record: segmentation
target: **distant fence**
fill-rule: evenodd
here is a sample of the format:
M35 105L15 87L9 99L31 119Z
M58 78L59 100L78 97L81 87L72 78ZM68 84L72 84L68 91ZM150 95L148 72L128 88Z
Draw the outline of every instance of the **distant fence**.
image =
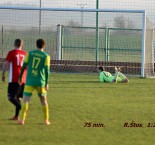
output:
M51 64L50 69L51 67L51 72L66 73L96 73L98 72L97 69L98 66L104 66L107 72L108 71L112 73L116 73L114 71L114 67L116 66L120 68L122 73L133 75L140 75L141 71L141 64L139 63L133 63L115 62L109 62L97 61L99 62L91 61L82 61L64 60L51 60ZM2 70L2 66L5 60L5 58L0 58L0 70Z
M58 59L61 60L71 60L92 61L106 61L106 62L110 61L123 62L121 61L127 62L132 60L132 62L141 62L142 52L142 29L138 29L116 28L98 28L98 40L96 37L96 28L94 27L80 27L62 26L62 28L59 24L58 29L58 34L60 34L58 41L59 42L57 46L59 51L58 52ZM96 46L97 41L98 43L98 49Z

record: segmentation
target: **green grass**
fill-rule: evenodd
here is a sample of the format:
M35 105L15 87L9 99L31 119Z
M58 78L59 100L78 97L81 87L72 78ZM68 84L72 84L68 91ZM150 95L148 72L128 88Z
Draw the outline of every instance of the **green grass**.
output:
M30 101L29 110L25 126L19 126L16 121L10 121L7 119L14 114L14 108L8 101L6 96L7 88L7 83L1 83L0 89L1 95L0 107L1 111L0 118L0 145L72 145L153 145L154 143L155 128L148 128L147 125L150 122L155 122L155 93L154 89L155 83L155 79L151 79L129 78L130 82L127 84L119 84L99 83L97 74L96 75L61 74L52 74L50 80L50 89L48 93L48 99L51 122L53 123L49 126L42 125L43 119L40 102L36 94L36 92ZM126 122L131 123L132 121L143 124L143 128L129 127L123 127ZM103 127L93 127L93 124L98 124L98 123L106 125ZM84 127L86 123L91 123L91 127Z

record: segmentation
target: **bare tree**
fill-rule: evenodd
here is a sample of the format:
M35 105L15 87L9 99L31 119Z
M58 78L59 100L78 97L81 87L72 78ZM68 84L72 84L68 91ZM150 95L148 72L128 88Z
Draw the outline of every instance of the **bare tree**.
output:
M66 26L68 27L64 27L64 32L69 34L70 33L77 33L78 32L80 28L80 24L72 20L70 20L67 24Z
M134 20L133 22L130 18L126 19L125 18L123 15L119 16L114 18L115 27L120 28L125 28L134 29L135 27Z
M75 27L79 27L80 26L79 23L75 22L72 20L70 20L67 25L68 26Z
M114 18L114 25L118 28L125 28L126 24L126 21L123 15L119 16L118 16Z

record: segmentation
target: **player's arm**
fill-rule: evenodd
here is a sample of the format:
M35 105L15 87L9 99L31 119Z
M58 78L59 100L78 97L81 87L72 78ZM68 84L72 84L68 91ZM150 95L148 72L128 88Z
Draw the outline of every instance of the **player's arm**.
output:
M9 68L9 64L11 64L7 61L6 60L3 64L2 69L2 81L5 82L5 73L8 68Z
M27 67L29 59L29 53L28 53L25 58L21 69L19 77L19 81L18 81L20 85L20 81L21 82L24 71Z
M47 56L45 62L44 66L45 64L45 86L48 90L48 81L50 73L50 56Z
M9 67L10 63L12 60L12 54L10 50L7 55L4 63L3 62L2 71L2 81L5 82L5 73L6 71Z

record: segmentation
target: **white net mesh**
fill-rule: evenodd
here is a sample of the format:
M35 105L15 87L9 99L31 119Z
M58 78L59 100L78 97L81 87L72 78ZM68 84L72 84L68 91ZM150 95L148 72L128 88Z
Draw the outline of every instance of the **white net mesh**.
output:
M144 11L135 11L111 10L107 11L101 10L98 12L94 9L90 10L86 9L80 10L82 9L51 9L47 8L47 9L42 8L40 9L21 7L7 7L7 9L0 8L0 22L3 33L2 38L3 42L2 46L3 50L2 55L5 56L8 50L12 48L12 44L16 38L22 38L24 41L24 49L28 51L28 50L35 49L35 40L41 37L45 39L47 44L46 52L50 54L53 60L52 64L56 67L51 70L61 72L84 72L88 73L97 72L96 66L100 65L104 65L108 71L114 72L114 66L121 67L123 73L130 75L141 75L142 44L143 14ZM62 56L61 59L58 59L59 53L57 44L58 38L57 26L59 23L62 27L62 33L61 31L62 42L60 47L62 50L60 55Z
M155 36L154 32L155 28L152 27L152 28L148 26L146 29L146 33L145 46L145 68L144 66L145 70L144 70L145 72L145 76L148 77L153 77L155 76L154 69L154 42L155 42L154 40Z

